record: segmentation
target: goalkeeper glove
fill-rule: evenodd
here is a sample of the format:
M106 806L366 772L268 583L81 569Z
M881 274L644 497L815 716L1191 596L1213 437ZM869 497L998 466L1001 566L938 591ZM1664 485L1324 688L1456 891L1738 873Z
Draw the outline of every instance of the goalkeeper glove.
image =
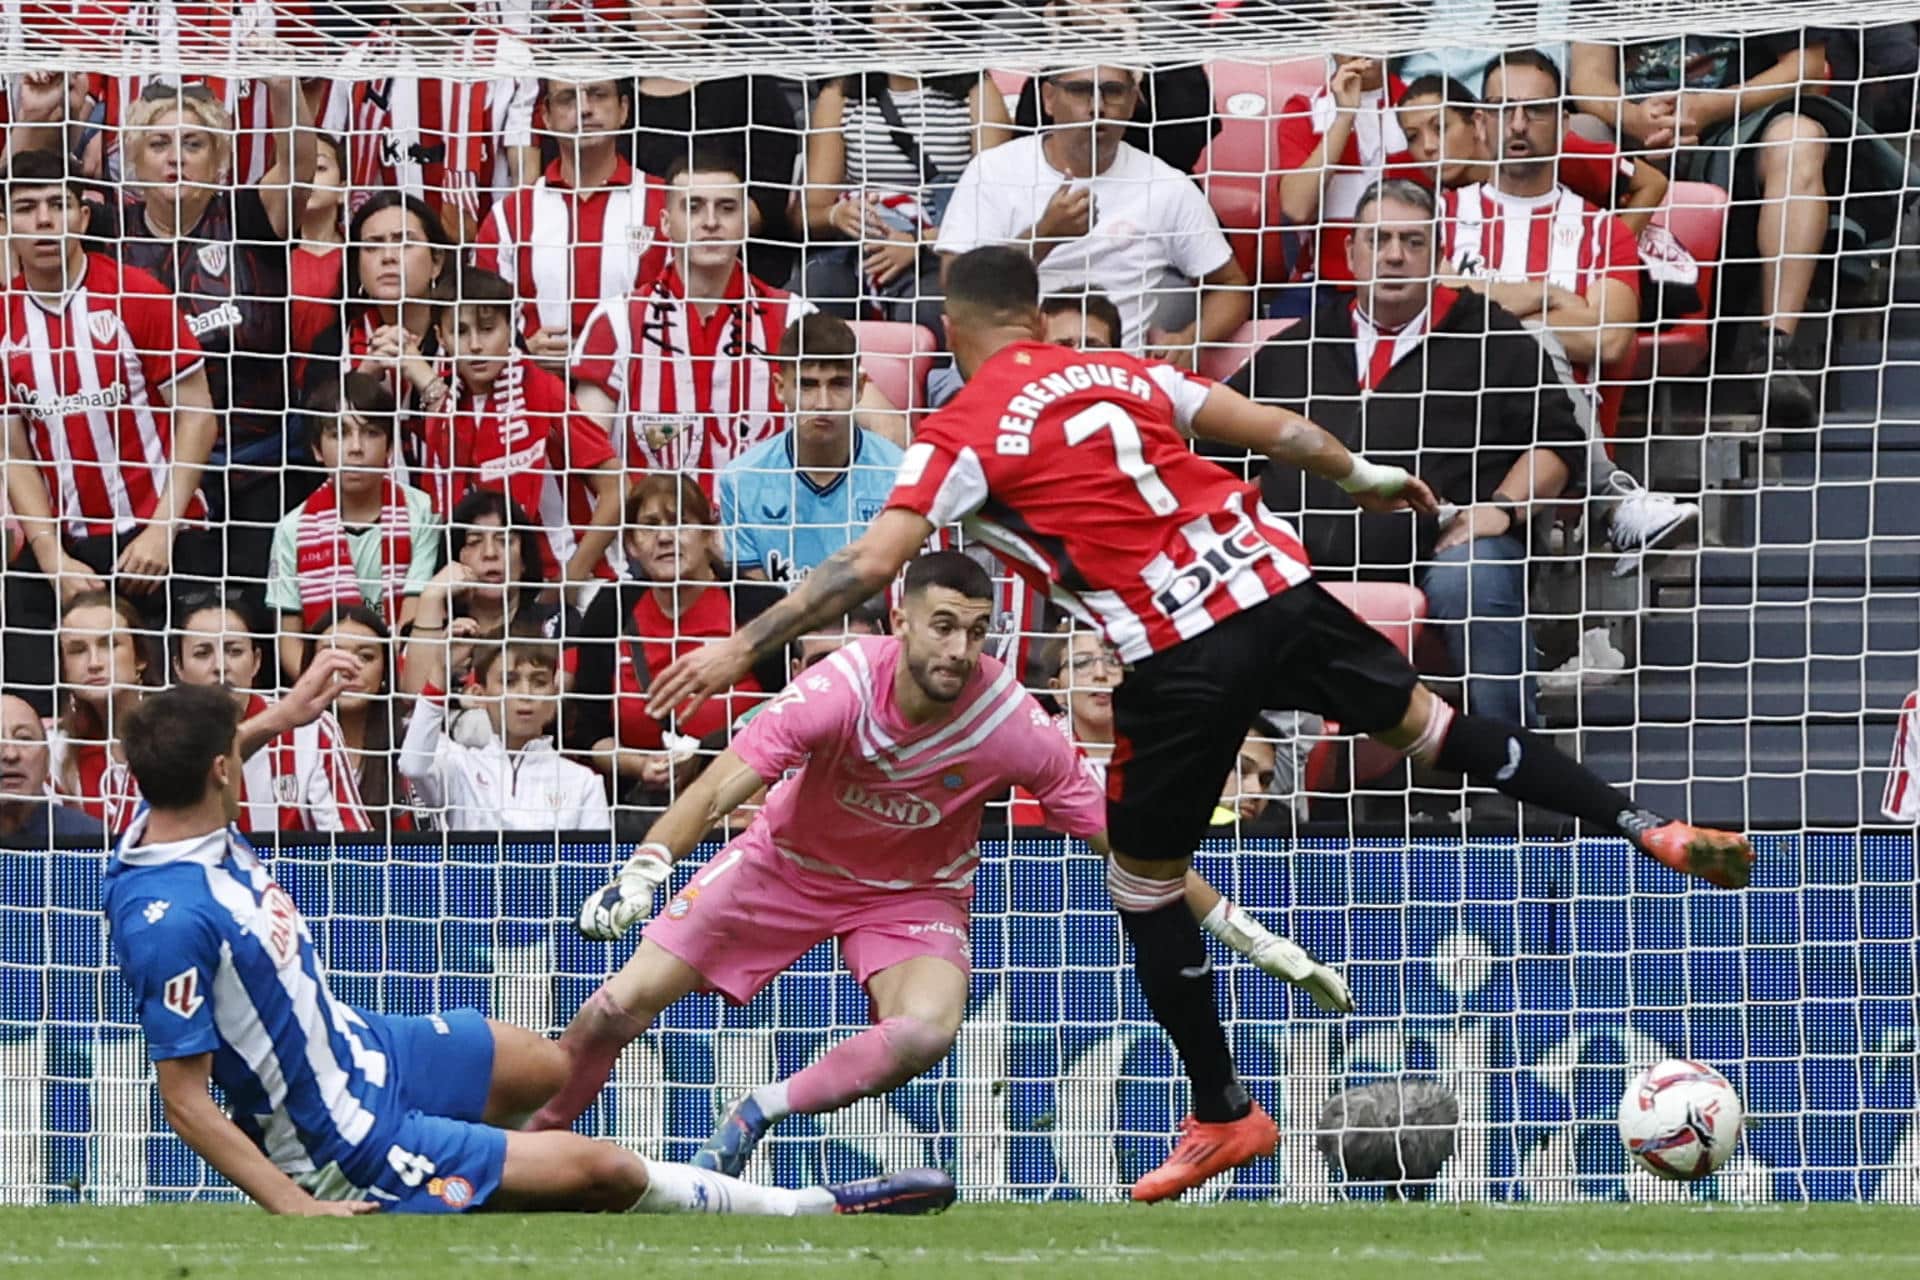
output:
M1301 947L1269 931L1223 896L1202 922L1203 928L1231 948L1251 960L1256 967L1305 991L1321 1009L1352 1013L1355 1005L1349 988L1337 971L1318 962Z
M591 940L615 941L634 924L651 914L656 891L670 878L672 871L671 851L659 842L640 845L621 868L612 883L591 895L581 905L577 922L578 930Z

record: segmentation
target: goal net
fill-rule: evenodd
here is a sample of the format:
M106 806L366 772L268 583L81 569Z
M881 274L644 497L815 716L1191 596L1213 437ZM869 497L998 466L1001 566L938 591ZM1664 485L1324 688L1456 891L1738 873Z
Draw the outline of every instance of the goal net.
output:
M118 728L154 688L221 684L248 717L281 715L304 671L346 653L326 714L266 739L246 763L240 823L307 920L338 997L391 1016L467 1007L553 1035L636 946L581 938L578 907L753 715L845 644L888 632L895 592L799 638L693 717L655 719L646 692L667 664L769 609L881 513L919 431L966 386L941 316L943 262L980 244L1019 244L1039 262L1047 341L1149 356L1311 417L1353 449L1415 469L1443 500L1439 519L1358 515L1339 491L1241 447L1196 444L1292 524L1323 580L1457 706L1530 724L1659 816L1757 833L1754 885L1734 893L1683 880L1614 839L1417 765L1297 707L1255 707L1195 867L1238 907L1345 973L1359 1008L1338 1016L1213 941L1221 1008L1244 1082L1284 1130L1281 1152L1209 1187L1235 1199L1920 1199L1914 994L1920 599L1920 285L1910 247L1920 43L1912 4L1868 4L1815 28L1804 4L1299 3L1131 0L719 3L22 0L4 12L6 546L0 675L0 1200L114 1202L234 1196L163 1124L140 1022L101 913L107 851L142 808ZM970 1199L1115 1199L1164 1157L1190 1100L1178 1062L1141 995L1099 861L1011 785L988 797L973 884L968 1016L943 1064L882 1098L780 1125L747 1174L793 1186L922 1163L950 1167ZM868 997L824 941L742 1007L692 996L628 1049L582 1129L685 1160L739 1093L805 1067L870 1021ZM987 659L1008 666L1098 771L1117 750L1113 691L1128 671L1073 592L1036 590L1036 568L1078 581L1058 545L949 527L932 541L976 556L996 582ZM1711 1062L1744 1097L1743 1147L1714 1179L1683 1187L1631 1172L1612 1115L1634 1071L1670 1055ZM1315 1145L1346 1089L1417 1079L1452 1095L1448 1160L1431 1179L1331 1167ZM946 795L852 797L848 833L972 820ZM656 906L687 913L703 863L751 818L753 801L680 869Z

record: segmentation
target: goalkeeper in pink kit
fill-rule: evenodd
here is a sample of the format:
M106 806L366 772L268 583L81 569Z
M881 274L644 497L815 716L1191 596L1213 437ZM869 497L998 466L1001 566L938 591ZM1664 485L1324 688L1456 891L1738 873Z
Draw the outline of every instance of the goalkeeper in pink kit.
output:
M774 785L759 816L650 922L631 960L586 1002L561 1039L572 1063L570 1081L533 1120L532 1128L568 1126L599 1094L619 1053L669 1005L695 990L711 989L743 1004L822 939L839 938L843 962L871 996L874 1026L842 1042L795 1077L760 1088L736 1105L693 1163L737 1174L764 1133L787 1114L828 1112L910 1080L946 1057L962 1020L969 984L969 910L983 807L1022 786L1039 801L1054 826L1105 850L1106 800L1102 787L1011 671L981 654L995 601L991 580L975 562L956 552L937 552L910 563L892 636L860 638L808 670L741 730L732 743L660 819L615 882L583 904L579 927L591 937L613 938L652 911L655 891L708 830L767 783ZM1263 969L1303 987L1325 1008L1352 1008L1340 975L1246 917L1196 877L1189 876L1189 901L1211 931Z

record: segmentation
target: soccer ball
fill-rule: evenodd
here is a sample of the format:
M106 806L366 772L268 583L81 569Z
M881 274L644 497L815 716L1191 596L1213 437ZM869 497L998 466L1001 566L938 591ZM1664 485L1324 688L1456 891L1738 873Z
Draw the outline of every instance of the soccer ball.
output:
M1706 1178L1721 1167L1737 1147L1744 1116L1742 1102L1729 1081L1712 1067L1688 1059L1669 1059L1643 1070L1628 1085L1618 1107L1617 1121L1620 1138L1629 1155L1639 1165L1662 1179L1688 1181Z

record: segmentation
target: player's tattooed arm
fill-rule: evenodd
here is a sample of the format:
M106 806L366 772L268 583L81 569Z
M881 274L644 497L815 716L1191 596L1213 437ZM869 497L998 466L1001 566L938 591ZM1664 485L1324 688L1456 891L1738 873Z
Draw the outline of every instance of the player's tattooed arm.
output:
M1282 407L1260 404L1223 385L1215 385L1188 424L1192 435L1249 450L1339 484L1365 510L1386 511L1406 507L1429 515L1437 509L1437 501L1425 482L1400 467L1374 463L1347 448L1340 440L1304 416Z
M794 638L838 617L886 587L934 530L927 518L907 508L890 507L878 515L861 537L832 554L809 574L800 586L727 639L708 644L676 660L657 677L649 694L649 713L659 719L675 711L688 716L708 699L730 688L756 664L775 654Z

